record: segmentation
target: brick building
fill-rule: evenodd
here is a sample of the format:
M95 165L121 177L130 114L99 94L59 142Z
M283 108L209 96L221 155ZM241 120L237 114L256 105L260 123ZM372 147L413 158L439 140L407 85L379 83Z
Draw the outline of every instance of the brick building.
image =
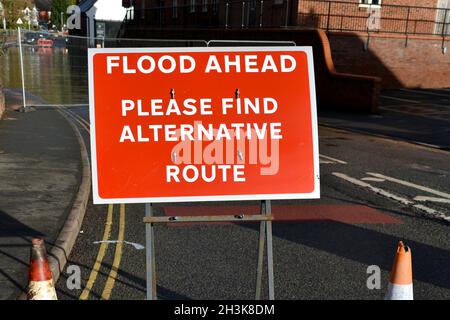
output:
M450 31L450 0L341 0L337 1L327 0L123 0L124 7L134 7L132 23L136 25L147 26L244 28L251 27L283 27L292 26L315 27L333 31L368 31L395 33L424 34L441 34Z
M123 0L123 5L128 8L127 23L124 28L124 36L132 38L193 39L209 40L214 39L280 40L293 41L303 33L295 27L313 27L328 30L326 39L321 38L323 42L314 44L316 52L329 47L334 69L343 73L382 77L383 88L431 88L450 87L450 0L241 0ZM313 41L301 38L297 44L301 45Z
M126 7L134 7L133 24L149 26L212 27L244 28L249 27L294 25L296 20L298 4L298 0L228 0L124 0L122 4Z

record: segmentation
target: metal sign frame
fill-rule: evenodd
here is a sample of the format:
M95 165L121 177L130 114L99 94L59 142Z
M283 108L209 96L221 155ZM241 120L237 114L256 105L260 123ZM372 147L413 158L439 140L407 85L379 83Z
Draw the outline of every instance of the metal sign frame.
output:
M215 215L197 216L154 216L154 208L152 203L145 203L145 216L143 220L146 226L146 296L148 300L157 300L157 282L156 269L155 238L154 227L158 224L171 224L193 222L211 223L214 222L260 222L258 244L258 254L256 276L255 300L261 300L263 283L264 253L266 248L267 264L268 296L269 300L275 300L274 272L273 261L273 245L272 222L273 220L271 199L281 199L280 195L266 197L263 195L255 195L249 198L242 196L242 200L260 200L260 215L225 215L219 216ZM317 119L314 80L314 71L312 61L308 61L309 67L313 69L310 75L311 96L312 111L313 131L313 138L315 163L314 168L315 183L317 190L320 185L318 169L318 152ZM250 43L254 45L263 45L276 47L279 51L284 46L296 46L295 42L285 41L210 40L205 42L208 47L225 45L229 46L234 43L238 46L248 45ZM93 101L93 89L91 81L90 86L90 97L92 103ZM113 202L109 201L107 203L118 203L124 199L114 199ZM230 200L225 198L213 197L217 201ZM89 73L90 80L92 79L93 71L90 66ZM94 135L91 135L91 142L94 141L94 148L95 144ZM213 200L206 197L202 197L202 200ZM170 199L164 199L167 201L156 201L160 203L166 202ZM193 199L180 199L186 202ZM311 198L306 196L295 198ZM144 199L137 199L142 203ZM312 59L312 53L308 58ZM91 152L95 155L95 149ZM192 47L188 49L192 52ZM267 200L261 200L262 197ZM109 52L114 50L108 49ZM290 198L294 198L292 194Z
M258 255L256 279L256 283L255 300L260 300L262 291L262 281L264 258L264 251L267 241L267 262L268 284L268 294L269 300L275 300L274 274L273 261L273 246L272 223L273 218L270 200L262 200L259 215L251 215L193 216L173 216L157 217L153 215L153 206L151 203L145 204L145 217L143 221L146 225L146 275L147 279L146 290L148 300L157 300L156 260L155 252L154 229L154 225L163 223L172 224L176 223L197 222L209 223L216 222L251 222L260 221L258 248Z

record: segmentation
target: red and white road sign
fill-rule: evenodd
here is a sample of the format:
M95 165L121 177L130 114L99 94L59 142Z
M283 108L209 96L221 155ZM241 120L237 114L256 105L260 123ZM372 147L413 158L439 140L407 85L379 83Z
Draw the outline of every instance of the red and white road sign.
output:
M135 203L240 200L302 199L319 197L319 167L317 121L312 49L308 47L241 47L237 48L161 48L129 49L89 49L89 64L91 145L94 203Z

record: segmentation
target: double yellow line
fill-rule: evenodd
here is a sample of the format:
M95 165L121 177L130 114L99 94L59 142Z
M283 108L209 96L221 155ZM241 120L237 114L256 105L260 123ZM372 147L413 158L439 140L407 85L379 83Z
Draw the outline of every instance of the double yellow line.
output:
M109 244L113 222L114 210L114 205L109 205L108 210L103 237L101 243L96 260L89 277L87 284L79 298L82 300L88 300L90 295L98 277L99 272L106 254ZM113 263L103 290L100 298L106 300L110 299L111 294L114 287L122 257L126 218L125 204L120 204L119 228L118 237L115 250Z
M108 205L107 217L106 219L104 232L103 236L96 260L90 274L87 284L79 298L81 300L88 300L98 277L99 272L109 246L114 217L114 205ZM118 238L116 244L113 262L100 299L108 300L110 299L116 280L122 257L125 231L126 217L126 210L124 204L120 204L119 211L119 225ZM58 107L57 110L63 114L67 115L72 120L78 123L86 132L90 134L90 123L76 113L64 108Z
M60 112L66 115L80 125L86 132L90 134L90 123L82 117L74 112L66 108L60 107L55 108Z

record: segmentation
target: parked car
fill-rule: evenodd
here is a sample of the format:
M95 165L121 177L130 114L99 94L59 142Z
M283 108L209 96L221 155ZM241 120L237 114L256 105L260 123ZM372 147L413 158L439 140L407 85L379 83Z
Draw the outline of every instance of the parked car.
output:
M39 40L42 39L51 40L52 42L52 37L49 33L43 32L29 32L27 33L26 33L24 38L24 42L31 45L37 45Z
M50 39L48 39L40 38L39 40L38 38L37 45L40 47L49 48L53 47L54 43L54 41Z

